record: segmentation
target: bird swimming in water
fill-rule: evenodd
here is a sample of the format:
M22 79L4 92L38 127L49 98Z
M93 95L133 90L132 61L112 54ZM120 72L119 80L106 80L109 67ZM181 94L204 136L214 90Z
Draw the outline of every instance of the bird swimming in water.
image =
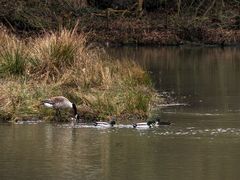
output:
M133 128L152 128L155 123L155 121L152 121L150 120L146 122L136 123L133 124Z
M146 122L139 123L135 123L133 124L133 128L151 128L155 126L163 126L170 125L173 123L166 121L161 121L160 118L155 119L157 120L150 120Z
M108 122L99 121L92 123L95 125L93 126L104 127L113 127L116 123L116 121L114 120L112 120Z
M160 118L158 118L154 121L156 122L155 126L164 126L165 124L165 126L173 124L171 122L167 121L161 121Z
M54 96L56 97L52 97L48 99L43 100L42 103L45 106L49 108L52 108L56 110L56 116L59 118L61 118L61 115L60 110L63 109L73 109L74 115L76 122L78 122L80 118L79 113L78 115L76 104L73 103L69 101L66 97L60 96Z

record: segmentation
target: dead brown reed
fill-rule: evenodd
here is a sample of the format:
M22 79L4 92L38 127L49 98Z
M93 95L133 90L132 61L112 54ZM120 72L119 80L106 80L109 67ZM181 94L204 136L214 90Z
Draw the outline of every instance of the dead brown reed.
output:
M124 114L139 114L144 117L146 117L155 98L156 93L153 88L149 77L145 71L139 66L131 61L119 62L118 60L112 59L105 53L86 48L86 37L81 34L77 34L75 30L70 31L63 28L61 31L48 33L41 37L30 39L26 42L21 41L10 35L0 35L6 43L4 49L22 49L19 52L22 62L23 61L21 74L13 71L1 72L6 75L1 78L2 83L0 88L3 89L0 99L0 111L12 114L14 118L29 115L34 115L45 116L50 114L39 105L40 100L55 95L64 95L77 104L81 112L81 107L87 107L91 112L95 112L95 117L106 117L110 115L115 115L120 116ZM17 64L13 65L14 58L9 60L2 55L0 64L11 67ZM10 56L13 55L14 51L8 51ZM5 51L1 48L0 54Z

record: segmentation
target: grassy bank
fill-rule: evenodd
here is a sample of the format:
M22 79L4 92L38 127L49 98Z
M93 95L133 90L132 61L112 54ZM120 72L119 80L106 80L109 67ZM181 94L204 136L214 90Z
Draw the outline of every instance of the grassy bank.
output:
M30 38L23 40L18 39L14 35L9 33L2 27L0 33L0 87L1 91L0 98L0 113L2 117L14 119L29 117L51 117L54 112L43 108L40 104L41 100L52 96L61 95L65 96L77 104L82 117L86 119L100 118L106 118L113 115L115 116L124 117L135 115L135 117L143 118L147 117L154 102L158 99L157 94L152 87L152 84L147 73L136 64L129 61L119 62L118 60L109 58L103 49L90 48L86 43L86 36L76 33L75 29L71 31L64 29L60 31L42 34L40 37Z

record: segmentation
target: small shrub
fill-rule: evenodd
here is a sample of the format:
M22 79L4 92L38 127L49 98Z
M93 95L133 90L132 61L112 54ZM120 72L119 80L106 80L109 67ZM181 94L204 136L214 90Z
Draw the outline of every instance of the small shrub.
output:
M31 59L30 74L39 78L50 78L50 80L57 79L61 77L66 69L70 69L76 66L76 60L81 52L84 45L84 41L83 37L77 36L74 30L72 31L63 30L59 32L47 34L41 38L38 38L34 41L30 43L29 48L30 55Z

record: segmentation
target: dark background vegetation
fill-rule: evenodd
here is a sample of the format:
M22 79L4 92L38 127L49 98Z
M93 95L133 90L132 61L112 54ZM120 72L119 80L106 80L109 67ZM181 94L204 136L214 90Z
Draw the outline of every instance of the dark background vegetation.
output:
M73 28L79 21L79 30L85 32L89 33L89 40L99 42L108 42L114 44L180 44L186 42L192 42L223 45L228 44L238 44L240 41L240 0L148 0L144 0L142 6L142 11L138 5L140 1L134 0L0 0L0 22L17 34L26 36L40 33L44 31L60 29L60 27Z

